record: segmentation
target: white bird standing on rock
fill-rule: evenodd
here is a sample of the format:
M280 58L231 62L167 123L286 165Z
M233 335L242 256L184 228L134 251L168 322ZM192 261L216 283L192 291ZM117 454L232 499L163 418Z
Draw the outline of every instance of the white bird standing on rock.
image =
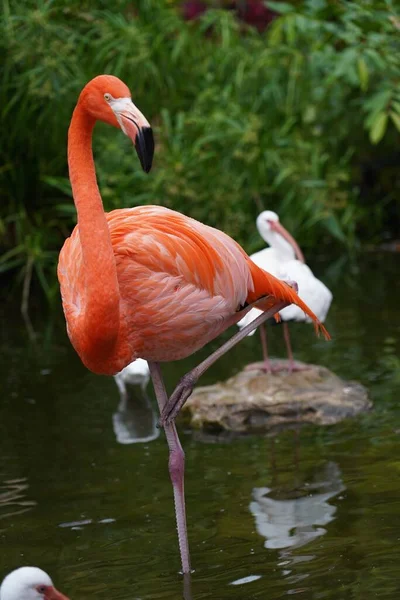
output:
M68 600L68 598L56 589L49 575L44 571L36 567L22 567L13 571L6 576L0 586L0 600Z
M294 238L282 225L277 214L271 211L264 211L257 217L256 224L260 235L270 246L250 256L255 264L280 279L289 279L297 282L299 296L311 309L322 323L325 320L332 300L332 293L321 281L314 276L311 270L305 263L304 255ZM283 322L283 331L289 359L289 372L303 369L308 367L294 362L287 321L297 321L312 322L298 306L291 305L278 312ZM263 353L263 363L253 363L247 368L261 368L268 372L272 371L268 355L265 326L261 325L260 331ZM262 312L254 307L237 325L242 328L254 320ZM274 366L274 370L280 370L285 367L279 363ZM254 331L248 335L253 335Z

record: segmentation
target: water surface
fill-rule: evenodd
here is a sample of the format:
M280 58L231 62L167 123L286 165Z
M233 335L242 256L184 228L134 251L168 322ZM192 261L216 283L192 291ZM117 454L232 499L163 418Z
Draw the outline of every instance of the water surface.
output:
M400 327L400 256L369 254L355 267L344 261L316 265L315 270L331 287L336 298L326 323L334 339L330 344L314 337L312 327L298 324L291 327L296 359L323 364L344 378L356 379L368 387L374 406L373 412L331 427L310 426L273 437L255 436L230 439L194 434L181 424L179 428L186 453L186 486L189 533L194 571L186 599L277 599L296 594L303 599L398 599L400 552L400 398L399 349ZM0 435L0 578L11 569L24 564L36 564L49 571L58 586L73 599L108 598L137 600L174 599L183 597L171 489L167 468L167 449L163 434L149 443L126 445L117 443L112 421L119 399L114 380L87 373L70 346L60 317L51 326L44 313L33 320L41 335L37 344L31 344L17 312L9 307L2 313ZM249 338L211 369L200 383L210 383L229 376L260 356L258 338ZM196 356L163 369L170 387L184 371L205 356L205 350ZM270 334L273 355L284 355L282 331L276 326Z

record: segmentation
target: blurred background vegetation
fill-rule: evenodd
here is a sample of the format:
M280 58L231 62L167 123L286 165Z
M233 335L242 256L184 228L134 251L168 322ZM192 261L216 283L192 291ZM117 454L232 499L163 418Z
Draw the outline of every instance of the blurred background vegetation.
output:
M98 125L94 141L97 171L106 210L146 203L160 203L227 231L251 252L262 246L253 221L262 208L274 209L309 256L338 244L340 252L352 252L366 244L377 244L400 235L400 13L394 0L308 0L289 3L257 0L217 1L120 0L91 2L83 0L3 0L0 30L2 61L0 96L1 157L0 166L0 270L13 292L21 293L26 304L31 286L42 290L50 302L59 295L54 272L59 249L76 221L67 173L66 140L69 121L80 90L90 78L102 72L120 76L131 88L134 100L154 126L156 138L156 157L151 175L142 174L130 143L117 131Z

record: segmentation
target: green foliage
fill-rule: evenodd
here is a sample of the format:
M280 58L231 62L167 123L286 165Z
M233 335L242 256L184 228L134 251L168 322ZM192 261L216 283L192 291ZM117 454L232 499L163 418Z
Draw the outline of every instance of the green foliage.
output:
M131 86L134 100L156 128L156 154L154 168L150 175L143 174L127 140L118 132L98 125L94 142L99 181L106 209L159 202L229 232L251 252L261 246L253 223L261 208L275 209L306 250L336 242L352 250L362 238L379 235L384 224L386 207L394 203L399 183L398 174L382 180L378 188L380 196L368 204L360 202L361 167L373 164L379 157L392 155L400 133L400 22L391 0L363 0L333 3L326 0L305 0L295 5L271 1L269 5L281 14L262 36L250 27L244 29L228 10L208 10L199 22L183 22L173 2L165 0L116 1L111 8L104 0L96 3L56 0L4 2L0 26L0 45L4 57L0 90L2 140L0 174L0 187L3 199L0 217L1 246L5 252L0 263L0 270L19 270L22 278L29 265L49 298L53 294L55 254L74 223L75 215L67 179L66 138L70 115L82 86L92 77L103 72L119 75Z

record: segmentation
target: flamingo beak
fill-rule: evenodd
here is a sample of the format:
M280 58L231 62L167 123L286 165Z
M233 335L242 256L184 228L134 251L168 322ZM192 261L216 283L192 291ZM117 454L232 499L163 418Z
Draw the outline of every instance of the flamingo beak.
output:
M44 596L44 600L69 600L68 597L67 597L60 592L54 587L50 586L52 587L48 587Z
M144 116L134 104L130 98L119 98L109 103L117 119L122 130L133 142L143 170L147 173L151 170L154 151L154 140L152 130L150 124Z
M296 257L300 262L305 263L305 259L303 254L299 246L294 238L284 227L279 221L268 220L271 230L276 232L279 234L293 247Z
M151 127L143 127L138 129L138 133L136 139L135 148L142 166L143 170L147 173L151 170L152 163L154 151L154 140L152 131Z

